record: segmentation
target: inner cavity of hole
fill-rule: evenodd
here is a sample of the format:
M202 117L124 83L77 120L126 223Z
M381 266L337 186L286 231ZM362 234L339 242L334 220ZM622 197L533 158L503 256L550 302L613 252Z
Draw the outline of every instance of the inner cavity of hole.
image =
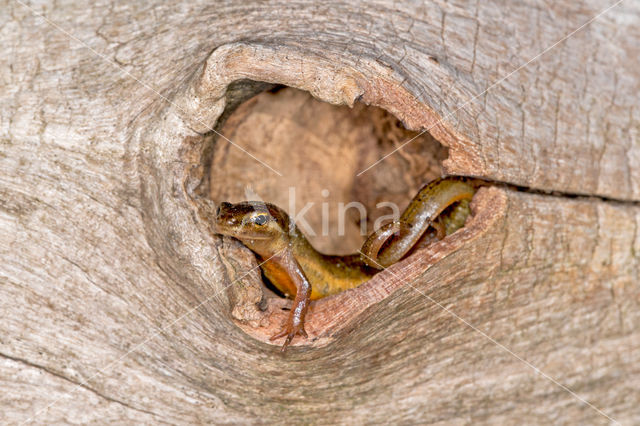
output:
M392 209L379 203L392 203L402 211L424 183L442 175L441 164L447 157L447 149L426 132L360 176L358 173L418 134L405 128L399 120L385 110L356 103L354 107L332 105L315 99L309 93L288 87L280 87L259 94L239 105L217 128L220 133L281 173L281 177L222 138L213 133L207 135L206 177L200 191L217 203L224 201L233 203L249 199L259 199L278 205L291 215L304 211L302 230L315 248L328 254L347 254L356 252L361 246L367 234L372 232L377 219L392 214ZM350 203L355 203L366 210L365 221L361 223L362 213L355 207L345 209Z

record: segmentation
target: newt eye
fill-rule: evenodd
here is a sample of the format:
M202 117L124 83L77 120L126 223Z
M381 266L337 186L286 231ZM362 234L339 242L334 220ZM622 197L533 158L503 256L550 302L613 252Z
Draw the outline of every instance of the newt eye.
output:
M265 225L268 220L267 216L265 215L258 215L253 218L253 222L257 225Z

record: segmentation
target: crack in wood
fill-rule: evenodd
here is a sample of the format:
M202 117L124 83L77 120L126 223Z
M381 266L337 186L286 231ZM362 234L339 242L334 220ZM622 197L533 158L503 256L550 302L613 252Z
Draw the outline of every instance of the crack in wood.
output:
M133 406L130 404L102 393L92 387L88 386L86 382L78 381L71 378L49 368L35 363L22 358L16 357L0 352L0 357L19 363L28 367L34 368L70 383L77 388L81 388L92 393L100 398L110 402L118 404L126 408L139 412L148 414L161 419L163 416L157 413L137 407ZM73 393L75 389L72 389L67 395Z

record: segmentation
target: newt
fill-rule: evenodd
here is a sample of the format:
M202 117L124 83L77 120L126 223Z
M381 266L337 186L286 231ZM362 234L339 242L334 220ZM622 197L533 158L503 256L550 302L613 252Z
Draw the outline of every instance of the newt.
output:
M305 318L311 301L332 295L359 286L381 270L397 262L415 250L454 232L463 226L470 211L469 202L475 191L473 186L462 180L443 177L424 186L413 199L398 220L383 226L368 237L363 245L360 253L344 256L329 255L317 252L285 212L273 204L256 201L246 201L235 204L224 202L218 207L215 222L217 233L236 238L256 254L264 274L271 283L286 296L294 299L292 308L282 331L272 336L271 340L287 336L282 347L283 352L296 335L307 337L304 327Z

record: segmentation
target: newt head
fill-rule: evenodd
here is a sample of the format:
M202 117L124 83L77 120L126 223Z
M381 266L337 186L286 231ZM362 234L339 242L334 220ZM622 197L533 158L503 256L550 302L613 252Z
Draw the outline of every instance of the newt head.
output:
M245 201L235 204L225 202L221 203L217 210L215 222L216 226L216 232L220 234L234 237L259 254L265 254L265 248L276 249L280 242L289 242L289 219L287 214L275 205L258 201Z

